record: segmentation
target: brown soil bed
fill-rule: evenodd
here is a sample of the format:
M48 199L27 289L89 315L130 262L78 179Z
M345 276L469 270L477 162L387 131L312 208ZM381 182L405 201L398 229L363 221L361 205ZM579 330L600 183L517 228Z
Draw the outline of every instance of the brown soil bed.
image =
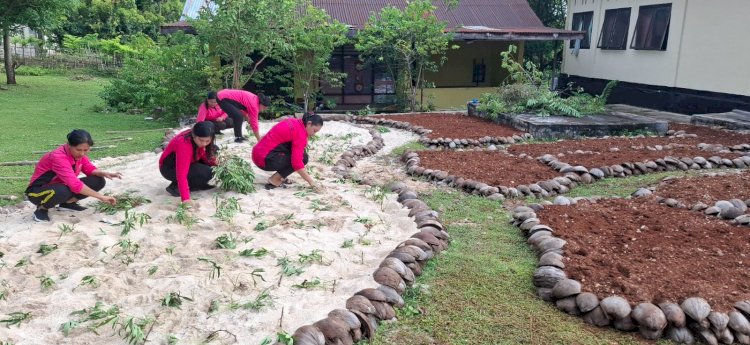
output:
M442 138L461 139L479 139L486 136L495 137L505 137L524 134L525 133L508 126L504 126L482 119L459 114L429 113L423 114L379 116L377 118L406 122L432 130L428 137L432 139Z
M732 159L737 158L740 154L730 153L711 153L697 149L691 148L677 148L679 149L657 151L645 150L629 150L614 152L587 154L575 154L558 157L559 160L572 165L581 165L590 168L615 165L616 164L641 162L662 159L668 156L680 158L686 157L693 158L699 156L706 158L717 155L723 158L727 158Z
M714 217L705 217L701 213L659 205L651 198L602 200L596 203L582 202L573 207L549 206L537 213L540 219L555 230L555 234L565 240L566 272L570 278L581 281L585 291L595 292L601 299L614 294L623 296L632 303L647 302L657 303L667 301L681 303L685 298L698 296L705 298L715 310L728 311L734 302L750 299L750 271L746 268L750 262L750 231Z
M508 155L501 151L420 151L421 166L430 169L446 170L449 174L482 182L492 186L502 186L513 187L523 184L530 184L560 176L560 174L543 164L535 160L526 158L519 158Z
M745 134L734 131L716 129L709 127L684 124L677 124L671 123L668 129L678 131L683 130L687 133L698 135L698 139L702 142L712 144L721 144L727 146L731 146L741 144L750 144L750 134Z
M716 201L737 198L743 200L750 199L750 171L744 171L737 174L728 174L720 176L706 177L706 176L672 179L663 182L656 188L656 195L666 198L673 198L681 201L687 205L692 205L698 202L704 203L710 206L714 205Z

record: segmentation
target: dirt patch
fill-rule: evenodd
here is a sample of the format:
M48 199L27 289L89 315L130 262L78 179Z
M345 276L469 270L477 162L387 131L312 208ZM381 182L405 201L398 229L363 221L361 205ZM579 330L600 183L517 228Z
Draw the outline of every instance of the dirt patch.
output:
M583 202L574 207L550 206L538 212L539 219L554 229L556 235L565 240L566 271L570 278L581 281L586 291L594 292L601 298L615 294L623 296L632 303L647 302L658 303L663 301L682 302L685 298L697 296L705 298L714 310L729 311L735 301L750 299L750 273L747 269L750 249L750 231L714 217L707 217L698 212L658 205L652 198L603 200L596 203Z
M750 189L746 188L750 185L750 171L743 171L742 173L708 177L706 176L672 179L663 182L656 188L656 195L666 198L673 198L681 201L687 205L692 205L698 202L702 202L708 205L714 205L716 201L737 198L743 200L750 199Z
M427 169L437 169L449 172L449 174L482 182L492 186L502 185L512 187L523 184L529 184L553 178L561 175L550 168L536 160L511 156L501 151L420 151L419 155L421 160L421 165Z
M670 130L674 130L678 131L683 130L687 133L692 134L696 134L701 141L702 142L712 144L721 144L727 146L731 146L741 144L750 144L750 133L742 133L735 131L714 128L703 126L699 126L684 124L670 124Z
M428 137L432 139L442 138L463 139L479 139L486 136L495 137L505 137L524 134L525 133L508 126L504 126L479 118L466 116L459 113L452 114L438 113L427 113L423 114L379 116L377 118L406 122L432 130Z

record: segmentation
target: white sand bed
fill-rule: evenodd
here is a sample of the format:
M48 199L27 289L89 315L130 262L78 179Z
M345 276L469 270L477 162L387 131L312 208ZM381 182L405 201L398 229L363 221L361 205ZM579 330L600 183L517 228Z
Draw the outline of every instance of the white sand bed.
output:
M0 300L0 320L13 312L30 312L32 317L18 326L0 327L0 340L17 344L126 344L109 325L102 326L95 335L83 325L72 330L67 337L59 330L60 324L81 318L69 313L101 303L106 307L120 306L121 320L128 316L156 319L148 337L150 344L166 344L169 334L179 338L179 344L198 344L214 331L224 330L236 335L239 344L256 344L282 330L292 332L298 327L325 317L330 310L344 307L344 301L359 289L378 286L370 276L384 256L417 230L406 210L397 203L393 194L376 201L369 188L337 180L329 168L347 146L364 144L372 138L366 130L345 123L328 122L319 134L320 139L310 144L312 174L328 189L318 195L306 188L306 183L295 174L292 186L268 191L262 188L270 174L255 168L257 192L246 196L232 192L218 194L218 199L237 198L243 210L228 223L214 217L216 190L192 193L198 207L192 214L202 220L191 228L167 222L167 217L174 215L179 199L170 196L163 190L168 184L158 172L158 154L147 153L118 158L105 158L94 163L124 174L124 180L109 181L104 191L117 194L132 190L152 201L129 212L150 214L150 222L121 237L122 226L102 222L118 222L124 219L123 211L111 216L95 212L92 199L81 202L91 208L82 212L49 211L53 224L34 223L31 219L32 205L8 215L0 215L0 250L7 266L0 268L0 292L7 291L6 300ZM414 138L409 132L393 131L383 134L387 147L381 154ZM249 160L251 145L233 143L228 129L220 142L227 143L227 149ZM180 309L161 306L162 300L171 291L193 300L184 300ZM214 240L224 234L236 237L236 249L215 249ZM285 276L277 262L286 257L293 267L303 271L299 275ZM139 246L137 253L122 254L117 242L128 239ZM260 258L239 256L240 250L267 249L269 254ZM264 292L270 295L270 304L253 310L253 302ZM95 276L100 283L98 287L78 286L84 276ZM36 252L41 244L58 245L58 249L44 256ZM220 276L211 277L212 265L198 257L209 258L221 267ZM322 255L322 262L300 262L301 255ZM39 276L55 280L55 285L43 292ZM233 337L220 331L217 343L232 343ZM305 282L321 282L310 289L294 287ZM62 225L72 226L74 230L61 236ZM219 304L219 310L208 313L212 300ZM261 132L267 131L273 123L261 123ZM30 263L20 267L13 267L26 257Z

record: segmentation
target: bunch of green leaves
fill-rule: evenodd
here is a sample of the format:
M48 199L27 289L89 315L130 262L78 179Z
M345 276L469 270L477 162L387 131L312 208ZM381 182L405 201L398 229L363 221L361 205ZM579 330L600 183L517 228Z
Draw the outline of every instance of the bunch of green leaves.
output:
M219 164L214 169L214 173L220 189L227 191L235 191L242 194L248 194L256 191L254 183L255 175L251 164L239 156L226 153L219 155Z
M298 254L298 262L301 264L310 264L314 263L321 264L325 264L323 258L322 251L318 249L316 249L307 254Z
M324 211L326 211L331 210L331 206L322 201L318 199L315 199L311 201L311 205L309 207L313 212Z
M242 250L239 254L240 256L247 257L253 257L260 258L265 256L269 253L267 249L263 248L256 249L250 248L252 249L248 249Z
M117 225L122 225L123 227L122 231L120 235L125 236L138 225L140 227L149 222L151 216L145 213L130 212L130 210L125 210L125 219Z
M183 296L177 292L169 292L162 300L161 306L165 306L180 309L181 306L184 300L193 301L191 298Z
M100 302L96 302L93 308L86 308L72 312L70 316L81 316L76 320L71 320L62 324L60 329L66 337L70 332L72 330L82 325L87 324L88 329L94 332L99 328L110 323L114 329L119 321L120 315L120 310L118 306L112 306L107 308Z
M119 259L121 263L127 265L133 262L135 257L138 253L140 248L139 244L129 239L122 239L110 247L105 247L102 251L107 255L108 249L116 248L119 250L111 256L114 259Z
M285 256L277 259L277 266L281 266L282 270L281 274L284 276L290 276L299 275L304 273L304 269L299 266L293 264L289 258Z
M199 219L190 212L191 206L185 203L180 203L177 208L174 215L171 215L166 218L167 222L172 222L177 223L183 225L189 229L199 222Z
M58 249L58 245L56 244L49 245L45 244L41 244L39 249L38 249L37 253L39 253L43 256L47 255L53 251Z
M117 201L115 205L111 205L100 201L95 204L95 208L97 212L101 212L109 215L113 215L119 211L126 211L138 206L151 202L150 200L140 195L138 195L136 191L130 190L120 194L113 195Z
M273 305L273 298L269 293L268 289L267 289L260 292L256 298L250 301L242 303L232 303L230 306L231 309L236 309L241 308L255 311L259 311L265 307Z
M214 217L226 222L231 222L233 218L237 213L241 212L241 208L236 197L230 197L224 200L219 200L218 194L214 199L216 210Z
M64 235L70 233L75 230L75 225L71 225L64 223L59 225L58 224L58 228L61 232L60 236L58 237L60 238Z
M222 235L215 239L214 243L216 248L221 249L235 249L236 247L237 236L234 235L230 233L231 234L226 234Z
M12 312L8 314L7 318L0 320L0 323L4 323L8 328L13 325L20 327L21 322L28 321L31 317L31 313L21 312Z
M311 280L305 279L302 283L298 284L292 285L293 288L302 289L314 289L319 287L323 285L320 279L316 277L317 278L315 278Z
M86 285L93 287L97 287L101 284L100 283L99 279L95 276L91 275L87 275L83 277L82 278L80 282L75 288Z
M43 275L38 277L40 281L41 290L44 291L48 290L55 286L55 282L52 278L51 276L47 276Z

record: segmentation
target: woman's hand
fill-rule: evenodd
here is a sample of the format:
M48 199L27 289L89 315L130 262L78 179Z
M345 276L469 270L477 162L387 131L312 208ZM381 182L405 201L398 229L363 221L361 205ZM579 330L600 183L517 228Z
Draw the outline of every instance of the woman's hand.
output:
M106 195L103 195L98 199L101 200L101 201L110 205L115 205L117 201L114 197Z
M102 177L110 179L116 178L118 179L122 179L122 174L118 172L109 172L103 171L100 173Z
M325 193L327 189L322 184L314 183L316 184L312 184L311 187L315 192L321 194L321 193Z

